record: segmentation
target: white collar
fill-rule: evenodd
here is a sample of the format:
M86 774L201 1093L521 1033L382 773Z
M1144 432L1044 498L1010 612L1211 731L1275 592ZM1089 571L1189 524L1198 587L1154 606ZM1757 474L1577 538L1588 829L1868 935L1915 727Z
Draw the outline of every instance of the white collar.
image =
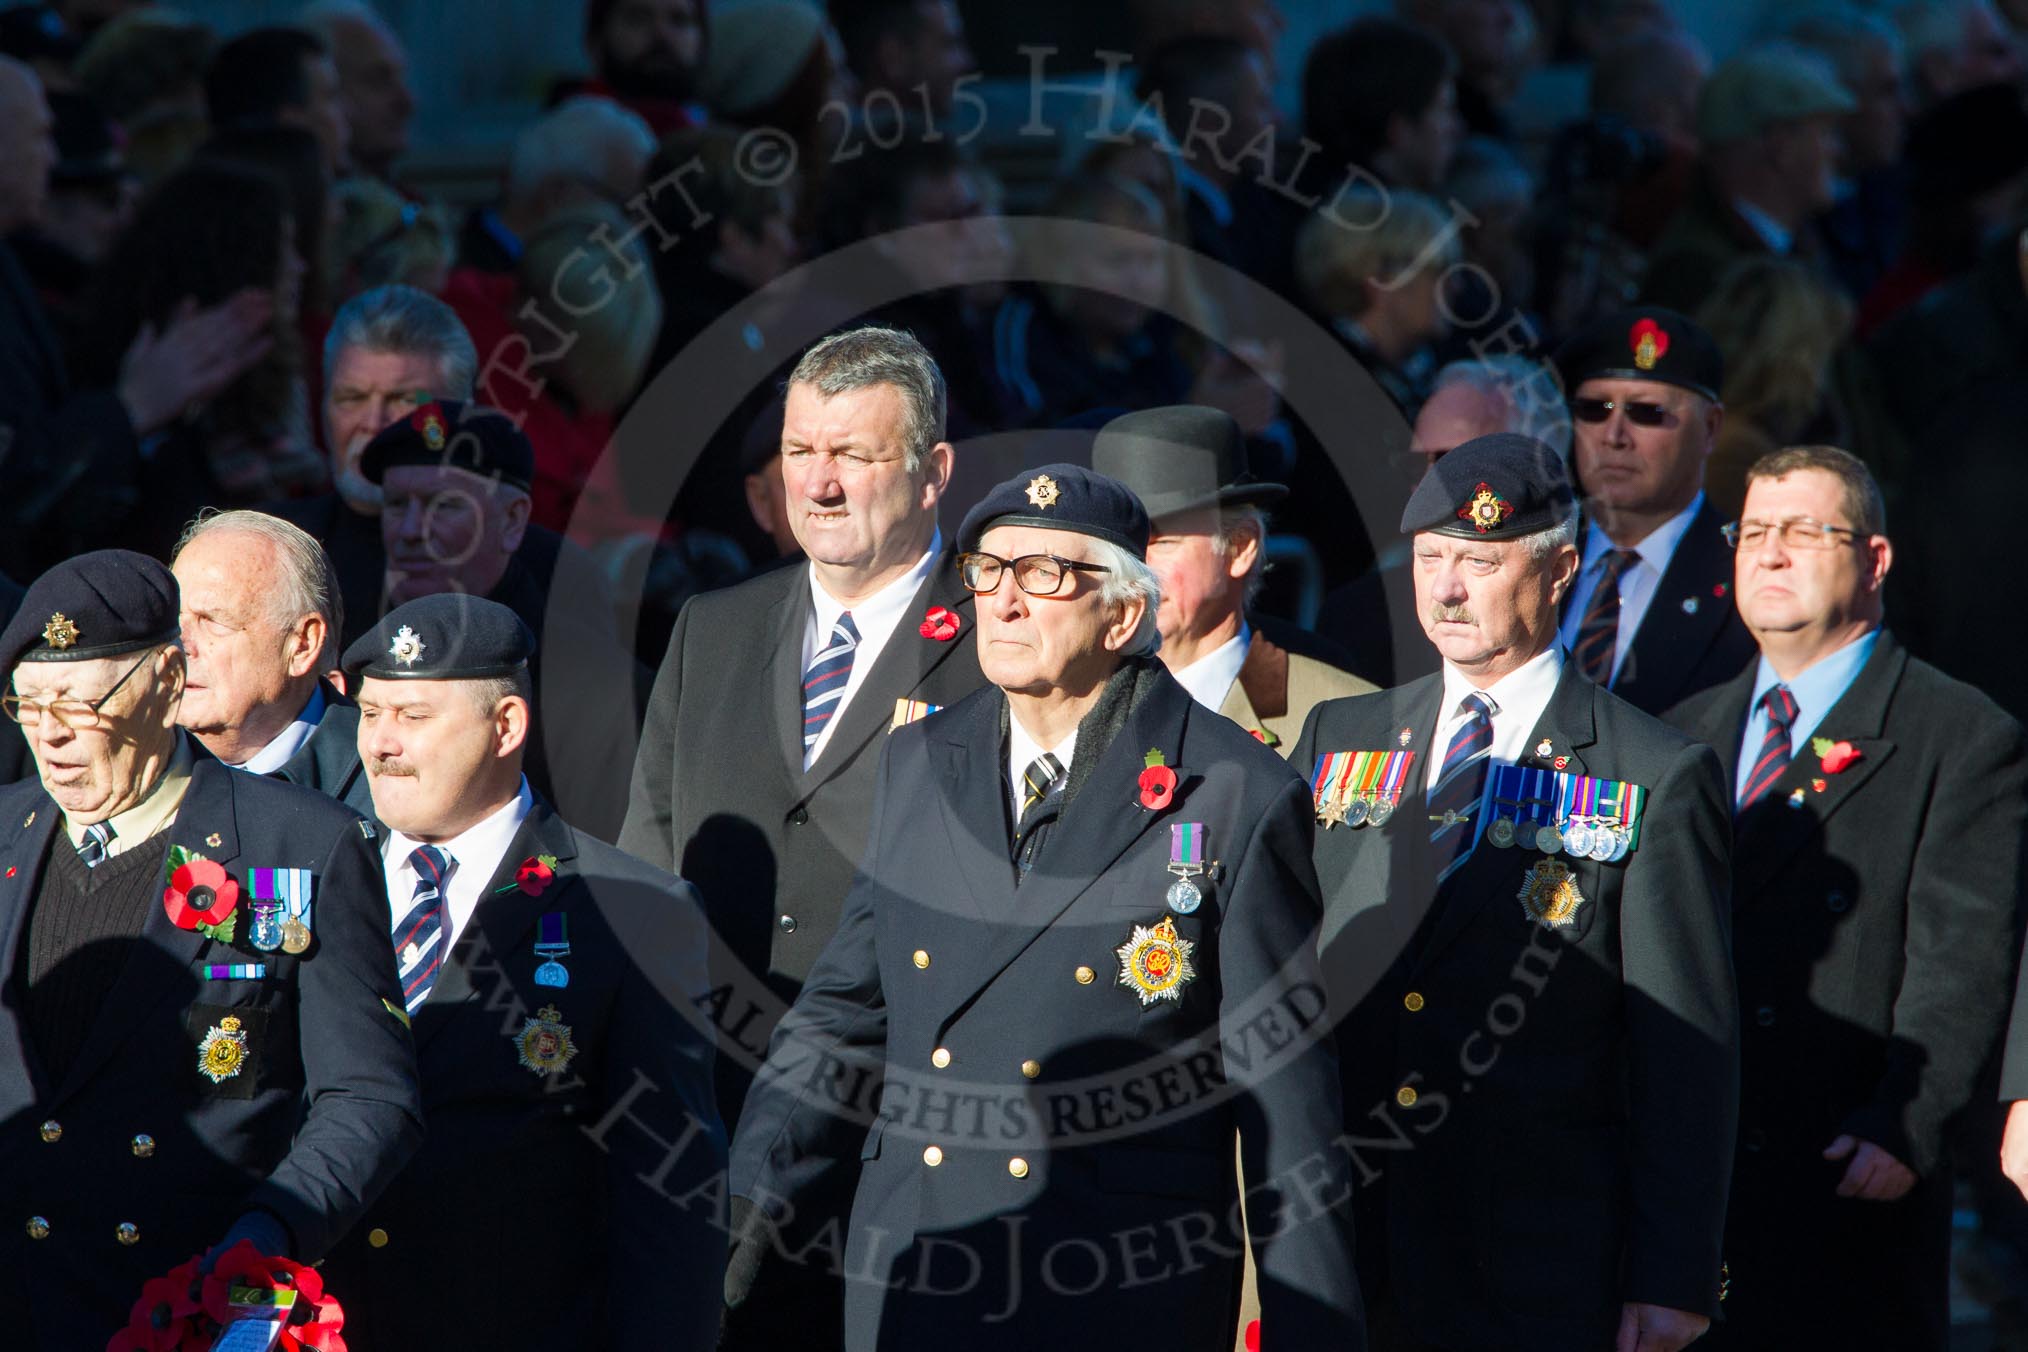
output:
M1008 763L1005 771L1010 793L1008 799L1010 822L1018 825L1022 796L1022 777L1027 767L1045 751L1055 755L1063 768L1063 775L1067 777L1074 755L1078 732L1076 727L1054 747L1042 747L1026 730L1009 709Z
M1657 527L1632 549L1644 563L1654 569L1658 577L1666 570L1678 545L1687 533L1694 518L1704 505L1705 495L1701 489L1686 508ZM1594 521L1588 525L1583 561L1583 569L1588 572L1610 552L1618 548Z
M319 725L326 709L326 702L320 684L313 686L309 700L291 722L272 740L234 768L264 775L280 770L302 748Z
M1235 636L1184 668L1173 670L1171 674L1199 704L1214 711L1222 707L1246 660L1252 635L1250 627L1243 619Z
M1470 682L1464 674L1446 660L1443 667L1444 702L1439 715L1439 727L1454 717L1464 697L1475 692L1486 696L1492 703L1496 726L1514 727L1514 715L1528 715L1518 735L1525 736L1549 701L1562 674L1563 652L1560 644L1552 643L1548 649L1484 689ZM1508 721L1503 725L1498 722L1503 716Z
M863 636L871 629L891 630L912 598L925 582L942 547L940 527L935 529L928 549L910 570L850 608L855 626ZM824 588L813 565L808 574L819 637L827 635L847 608Z
M477 878L476 886L482 886L497 870L515 836L532 810L532 793L525 775L521 778L515 797L456 837L437 844L437 848L455 860L455 871L465 879ZM405 866L411 853L423 843L401 832L390 830L386 838L386 858Z

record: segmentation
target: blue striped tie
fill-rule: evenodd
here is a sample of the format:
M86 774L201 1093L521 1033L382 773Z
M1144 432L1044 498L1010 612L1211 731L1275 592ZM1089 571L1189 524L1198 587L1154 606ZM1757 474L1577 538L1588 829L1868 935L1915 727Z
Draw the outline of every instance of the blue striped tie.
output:
M1468 857L1475 839L1477 812L1486 787L1492 744L1491 701L1476 691L1463 699L1458 710L1466 719L1450 741L1436 786L1429 791L1430 837L1439 885Z
M395 929L394 938L405 1007L412 1016L426 1000L441 968L446 933L442 883L455 861L436 846L422 845L411 853L408 860L417 877L411 909Z
M84 826L84 839L77 847L78 853L88 869L94 869L108 857L110 843L116 833L108 821L102 821Z
M814 656L803 677L803 742L807 754L814 746L836 711L850 678L860 636L849 611L842 613L832 630L827 645Z

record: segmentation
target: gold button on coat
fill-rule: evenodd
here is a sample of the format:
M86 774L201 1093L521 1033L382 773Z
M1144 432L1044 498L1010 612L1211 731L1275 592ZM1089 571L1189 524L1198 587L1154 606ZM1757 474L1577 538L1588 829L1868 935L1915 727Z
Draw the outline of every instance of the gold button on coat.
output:
M1417 1101L1419 1096L1416 1090L1410 1086L1404 1086L1397 1091L1395 1098L1398 1104L1404 1108L1413 1106Z
M1027 1078L1032 1080L1038 1078L1041 1072L1041 1067L1038 1061L1032 1059L1021 1062L1021 1073Z
M930 1167L935 1167L943 1163L943 1153L938 1146L930 1145L923 1152L923 1161Z
M1009 1160L1008 1171L1013 1178L1020 1179L1026 1178L1030 1171L1029 1163L1024 1159L1017 1156Z
M1089 985L1095 980L1096 974L1090 966L1079 966L1074 973L1077 983L1084 985Z
M138 1243L140 1239L140 1231L136 1225L126 1222L122 1222L116 1228L116 1238L119 1243L126 1246L131 1246Z
M1404 996L1404 1006L1410 1012L1419 1012L1425 1007L1425 999L1419 992L1411 991Z
M914 951L912 957L913 965L919 969L928 969L931 959L926 950L919 949Z
M49 1235L51 1228L49 1222L42 1216L31 1216L26 1223L26 1232L32 1240L43 1240Z
M932 1064L939 1069L947 1068L951 1064L952 1056L947 1048L939 1047L933 1051L931 1058Z
M133 1136L130 1147L133 1155L140 1158L149 1158L155 1153L156 1145L153 1137L144 1133Z
M385 1228L375 1227L368 1232L367 1241L372 1248L384 1248L389 1242L389 1236Z
M40 1139L46 1143L55 1143L60 1139L63 1133L63 1129L60 1123L52 1119L43 1122L40 1126L39 1131Z

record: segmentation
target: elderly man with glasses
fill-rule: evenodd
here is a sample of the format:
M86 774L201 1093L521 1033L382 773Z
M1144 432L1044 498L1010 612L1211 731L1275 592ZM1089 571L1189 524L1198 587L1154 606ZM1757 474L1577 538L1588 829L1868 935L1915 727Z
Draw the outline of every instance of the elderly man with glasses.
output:
M1673 310L1650 306L1607 315L1572 337L1555 356L1570 404L1574 434L1573 465L1588 522L1583 535L1579 570L1566 601L1558 636L1580 672L1647 713L1656 714L1735 675L1754 650L1733 603L1730 558L1719 533L1720 519L1704 497L1704 476L1722 419L1723 358L1709 333Z
M1160 586L1145 560L1149 519L1125 485L1077 467L1051 464L1002 483L969 512L959 531L961 576L976 594L980 665L991 686L887 739L876 793L872 834L839 929L776 1035L735 1137L731 1175L735 1240L726 1293L738 1303L769 1253L771 1224L796 1211L802 1178L839 1153L863 1162L846 1242L845 1348L932 1347L960 1328L973 1351L1140 1345L1152 1329L1182 1352L1224 1352L1234 1346L1243 1214L1259 1264L1263 1330L1270 1346L1363 1349L1336 1078L1314 948L1319 912L1304 788L1278 755L1190 696L1157 659ZM1235 1175L1235 1129L1248 1181L1243 1200Z
M1733 947L1742 1016L1742 1106L1726 1244L1734 1291L1712 1347L1875 1347L1940 1352L1948 1345L1953 1121L1978 1103L1979 1078L2004 1021L2023 886L2022 844L2028 825L2028 749L2020 726L1983 694L1911 656L1883 626L1882 585L1894 560L1878 487L1861 461L1840 449L1810 446L1772 452L1750 468L1742 520L1724 529L1735 546L1737 606L1760 651L1757 663L1673 712L1670 720L1719 751L1734 795ZM2005 1097L2028 1098L2028 1037L2013 1046ZM2010 1172L2028 1178L2017 1144Z
M40 778L0 789L0 933L9 997L0 1003L0 1037L13 1051L0 1075L0 1191L9 1220L0 1297L14 1313L10 1345L56 1349L100 1346L125 1323L143 1284L194 1255L246 1238L265 1254L319 1260L399 1168L422 1138L414 1056L385 929L386 892L371 825L314 791L228 770L176 725L185 683L175 576L138 554L107 550L66 561L36 581L0 642L12 687L0 704L26 737Z

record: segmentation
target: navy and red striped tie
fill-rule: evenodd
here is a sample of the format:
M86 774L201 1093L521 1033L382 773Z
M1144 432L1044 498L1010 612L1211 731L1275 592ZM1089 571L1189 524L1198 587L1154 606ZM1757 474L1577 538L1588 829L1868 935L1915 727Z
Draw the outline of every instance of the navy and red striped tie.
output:
M1766 793L1781 777L1790 764L1792 751L1790 731L1798 710L1795 700L1785 685L1778 684L1767 691L1760 702L1769 726L1739 799L1738 807L1743 810Z
M417 877L411 909L397 927L393 936L406 1011L412 1016L425 1002L440 971L444 954L446 932L442 885L453 860L436 846L422 845L411 853L408 860Z
M1627 550L1613 550L1603 557L1601 575L1591 596L1577 633L1572 655L1584 675L1595 683L1609 688L1613 675L1621 606L1620 577L1640 559L1639 553Z
M849 611L843 613L835 624L825 647L815 655L803 674L803 741L807 756L837 710L850 678L860 635Z
M1427 795L1431 824L1430 839L1435 858L1436 877L1439 884L1467 858L1475 839L1478 808L1486 786L1493 739L1491 723L1492 703L1484 694L1475 691L1462 699L1458 712L1466 718L1449 743L1436 786Z

